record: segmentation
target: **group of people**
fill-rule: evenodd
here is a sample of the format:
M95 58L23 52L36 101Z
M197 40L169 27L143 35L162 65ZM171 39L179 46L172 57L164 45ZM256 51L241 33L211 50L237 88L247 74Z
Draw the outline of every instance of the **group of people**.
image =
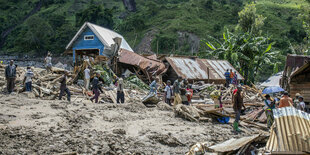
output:
M93 101L95 101L95 103L98 103L99 100L100 93L103 93L103 90L102 90L102 85L104 82L103 78L101 76L100 72L96 72L95 75L93 78L91 77L91 67L86 67L84 71L84 86L87 91L91 90L94 95L93 95L93 97L90 98L91 101L93 102ZM123 81L124 75L122 75L120 78L118 78L116 76L114 77L115 78L115 83L114 83L116 86L117 87L117 93L116 93L117 99L116 99L117 103L124 103L125 102L125 95L124 95L124 81ZM91 88L90 88L90 81L91 81ZM92 81L91 81L91 78L92 78Z
M229 87L230 84L232 84L236 86L238 85L238 76L236 70L234 73L231 68L229 72L229 70L228 68L224 74L226 81L225 87L226 86L227 87Z
M164 98L165 102L171 106L172 106L172 101L174 106L178 104L190 105L188 104L190 104L193 93L193 90L191 89L191 85L189 84L187 79L184 79L184 80L180 77L178 77L178 79L174 81L173 85L171 85L171 81L167 79L167 83L164 90Z
M265 99L266 98L264 102L265 103L265 107L264 107L267 118L267 127L270 128L273 123L274 119L273 114L273 109L277 108L290 107L294 107L300 110L305 111L305 104L303 100L303 98L298 92L295 96L295 100L293 102L293 99L289 97L289 93L288 92L284 92L282 96L282 97L278 103L276 100L277 99L272 99L270 95L265 95Z

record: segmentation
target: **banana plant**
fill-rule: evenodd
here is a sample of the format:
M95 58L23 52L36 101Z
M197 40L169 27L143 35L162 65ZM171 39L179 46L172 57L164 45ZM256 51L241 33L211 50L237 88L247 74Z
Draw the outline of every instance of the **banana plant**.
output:
M245 82L249 81L254 82L255 77L263 64L272 65L278 63L273 61L278 60L275 58L278 53L272 51L272 45L275 43L269 43L270 38L263 36L256 36L250 32L242 33L232 33L227 30L223 33L222 41L214 39L209 40L204 42L208 48L206 51L202 52L201 56L208 58L219 59L223 59L227 60L234 66L239 70L246 80Z

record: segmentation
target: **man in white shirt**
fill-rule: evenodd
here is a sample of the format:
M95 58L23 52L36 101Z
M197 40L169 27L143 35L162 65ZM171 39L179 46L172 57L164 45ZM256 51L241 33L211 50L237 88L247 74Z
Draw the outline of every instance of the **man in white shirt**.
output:
M89 90L90 76L90 71L89 67L86 67L85 71L84 69L84 86L86 90Z
M172 92L171 81L169 80L168 79L167 84L164 91L165 91L165 96L164 94L165 101L167 104L171 106L171 100Z
M305 104L303 100L303 97L301 96L298 97L299 103L297 106L297 110L298 109L302 111L305 111Z
M24 79L23 84L25 84L26 90L27 92L31 92L32 88L32 79L34 76L33 71L32 73L31 67L28 66L27 69L27 71L26 71Z
M52 70L52 57L50 56L52 56L50 52L48 52L48 54L46 58L45 59L45 65L48 72L51 72Z

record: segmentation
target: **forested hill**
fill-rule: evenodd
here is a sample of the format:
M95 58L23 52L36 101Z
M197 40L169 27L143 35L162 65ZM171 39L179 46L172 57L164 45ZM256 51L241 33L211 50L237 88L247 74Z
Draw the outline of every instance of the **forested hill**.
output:
M74 35L78 29L86 20L112 29L122 34L137 52L157 52L157 44L159 53L168 53L191 54L198 51L202 51L207 47L200 41L212 37L220 39L223 33L227 29L233 32L235 30L239 18L238 14L244 7L248 3L253 3L249 0L156 0L152 1L138 0L35 0L0 0L0 13L1 51L7 53L14 53L45 54L48 49L55 53L59 53L63 52L66 45ZM265 17L264 24L261 30L263 34L269 37L275 42L273 48L280 49L284 54L292 52L290 47L294 47L299 48L307 34L302 26L302 21L297 18L301 12L301 7L307 3L306 0L256 0L256 5L257 13Z

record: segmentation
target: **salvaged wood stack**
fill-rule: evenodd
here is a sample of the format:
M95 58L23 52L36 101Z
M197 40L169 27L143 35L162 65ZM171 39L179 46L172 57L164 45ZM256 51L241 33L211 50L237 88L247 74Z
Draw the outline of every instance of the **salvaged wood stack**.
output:
M40 68L32 68L32 70L34 74L34 76L32 80L32 93L36 96L34 97L39 97L45 99L54 99L58 96L59 92L60 84L60 80L63 75L65 71L65 70L60 68L52 67L52 72L48 72L44 69ZM17 67L16 72L15 91L18 93L25 91L25 86L24 88L23 82L24 76L26 72L26 68L24 67ZM69 74L67 81L68 85L68 86L72 94L79 93L83 93L83 88L80 87L76 85L72 85L73 81L74 74ZM5 65L0 65L0 77L1 81L0 86L1 87L4 92L6 88L5 72L4 74L5 69Z

